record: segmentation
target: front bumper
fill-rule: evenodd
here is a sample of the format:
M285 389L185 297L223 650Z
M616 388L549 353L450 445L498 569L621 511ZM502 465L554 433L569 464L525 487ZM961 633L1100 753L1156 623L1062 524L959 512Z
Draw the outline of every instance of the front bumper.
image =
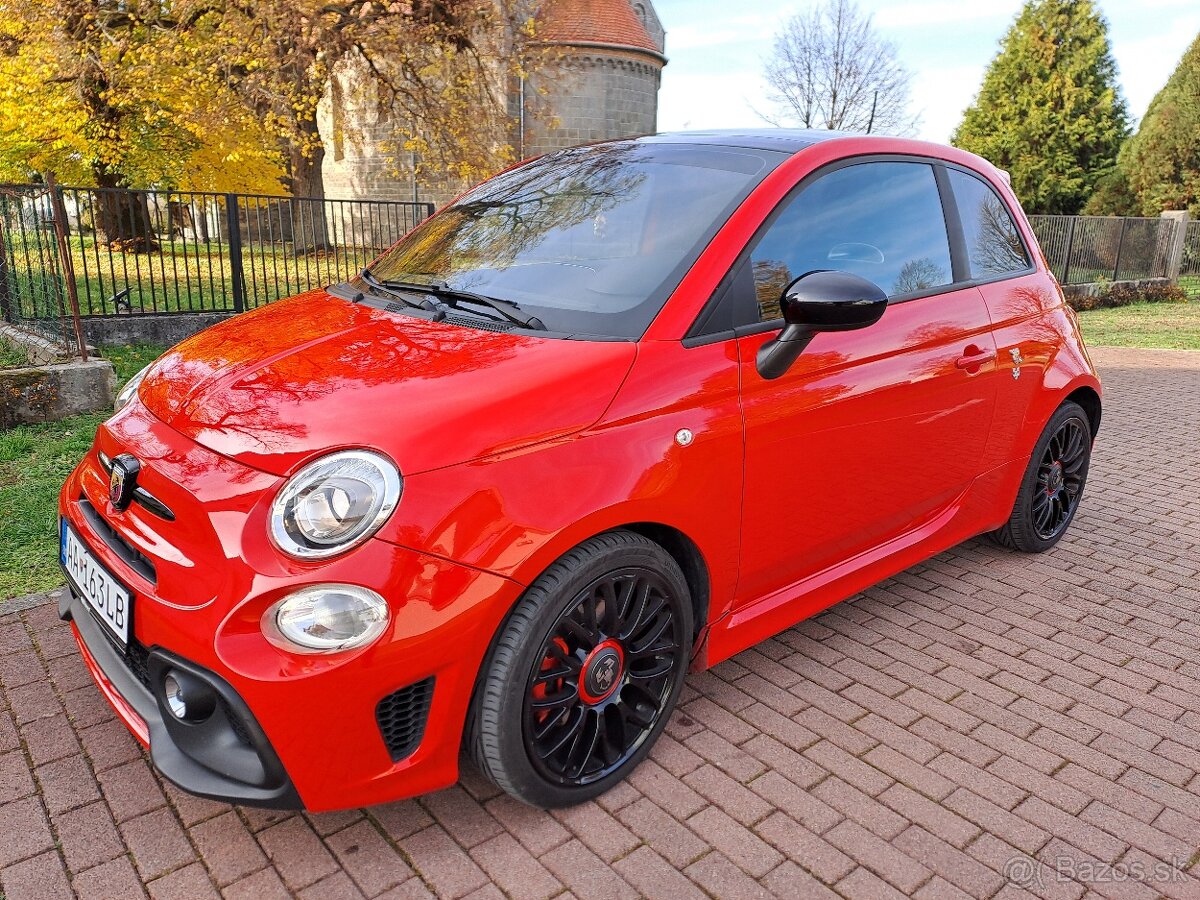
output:
M461 737L477 674L494 634L523 588L509 579L374 539L340 558L317 565L284 560L270 547L259 513L271 494L259 473L229 473L229 464L138 410L134 422L122 417L101 427L96 444L63 485L59 511L94 555L133 594L133 639L128 653L117 648L81 599L67 595L59 610L72 623L85 660L105 696L131 731L149 748L152 761L165 777L189 792L239 804L328 810L376 804L439 789L456 781ZM390 630L368 649L329 656L290 655L267 642L258 623L264 610L281 597L304 585L329 582L358 584L381 593L393 608ZM118 513L107 500L98 453L135 452L142 460L141 482L175 512L174 521L157 520L136 504ZM206 730L173 721L161 696L161 679L168 667L183 668L206 681L221 698L220 713Z
M230 685L218 676L159 648L147 654L141 671L106 636L81 599L69 587L59 604L59 616L72 622L73 631L87 667L106 698L137 737L150 750L152 763L167 779L189 793L237 804L292 809L303 807L298 794L256 719ZM208 683L221 699L212 718L198 725L181 722L164 713L151 687L170 669L183 669Z

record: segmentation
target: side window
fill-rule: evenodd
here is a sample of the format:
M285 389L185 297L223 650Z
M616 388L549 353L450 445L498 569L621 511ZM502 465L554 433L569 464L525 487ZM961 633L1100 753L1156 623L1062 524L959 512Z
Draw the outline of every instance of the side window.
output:
M982 180L956 169L947 169L962 223L972 279L987 279L1028 270L1030 263L1018 230L1006 206L993 189Z
M896 162L873 162L847 166L820 177L796 195L763 235L750 255L761 322L779 318L779 299L784 288L794 279L812 270L829 269L849 272L870 280L893 297L952 283L952 266L944 214L932 166L924 163Z

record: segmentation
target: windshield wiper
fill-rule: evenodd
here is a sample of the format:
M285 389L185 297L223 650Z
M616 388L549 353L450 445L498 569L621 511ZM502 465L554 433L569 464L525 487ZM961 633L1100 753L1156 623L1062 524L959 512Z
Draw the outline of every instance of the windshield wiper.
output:
M444 283L436 283L428 284L398 280L380 280L364 269L364 279L369 285L373 282L383 290L390 291L407 291L428 294L443 300L446 305L456 309L462 303L485 306L495 311L508 321L533 330L546 330L546 326L538 317L521 312L519 305L514 302L491 297L473 292L452 288Z
M437 311L437 306L429 300L418 301L400 292L401 288L405 290L408 286L380 280L370 271L369 267L364 267L360 274L362 281L372 290L398 300L410 307L414 308Z

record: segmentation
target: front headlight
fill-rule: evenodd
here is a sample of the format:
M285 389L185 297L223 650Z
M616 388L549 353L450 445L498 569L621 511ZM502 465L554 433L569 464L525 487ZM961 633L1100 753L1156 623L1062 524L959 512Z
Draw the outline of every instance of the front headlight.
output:
M396 467L386 458L373 452L354 450L336 452L317 460L300 470L286 483L273 503L270 527L272 540L284 552L299 559L319 559L342 553L365 540L385 522L397 505L402 491L402 481Z
M137 394L138 389L140 385L153 363L145 367L132 377L122 388L117 394L114 403L114 413L118 412L131 402Z
M324 584L304 588L288 596L268 609L262 618L262 631L270 643L289 652L314 653L331 653L362 647L374 641L386 630L390 617L390 610L381 595L362 587L337 584Z

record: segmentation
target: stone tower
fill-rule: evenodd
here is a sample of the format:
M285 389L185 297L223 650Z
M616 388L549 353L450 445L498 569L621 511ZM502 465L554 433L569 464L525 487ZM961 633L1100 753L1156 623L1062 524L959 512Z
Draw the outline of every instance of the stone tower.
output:
M540 11L540 42L561 54L554 78L534 78L526 88L525 104L544 103L540 119L526 129L522 156L530 156L583 143L654 133L657 129L657 99L664 64L665 32L649 0L548 0Z
M513 87L512 108L525 111L523 128L513 138L519 159L587 142L652 133L657 130L657 103L664 56L665 33L650 0L544 0L539 11L539 42L556 55L552 75L533 76L527 84ZM405 159L389 158L387 147L394 137L396 124L372 87L351 67L338 74L317 113L325 151L323 170L326 195L332 198L410 200L415 196L441 204L466 185L421 183L415 192Z

